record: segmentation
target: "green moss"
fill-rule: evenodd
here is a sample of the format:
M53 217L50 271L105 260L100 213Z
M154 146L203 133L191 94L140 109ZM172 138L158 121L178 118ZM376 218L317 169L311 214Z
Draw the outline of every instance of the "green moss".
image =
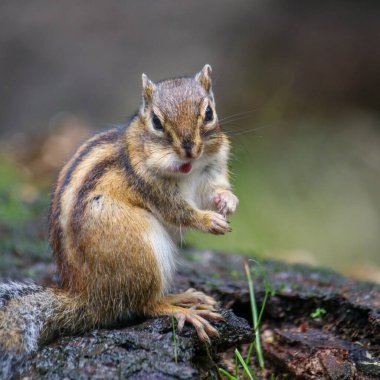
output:
M319 307L314 310L316 311L314 311L310 314L311 318L315 319L323 317L327 312L324 308L321 308Z
M237 278L242 278L244 276L243 273L235 270L233 270L228 273L232 276L230 277Z
M1 204L0 211L0 223L10 224L13 222L18 222L26 219L31 216L30 210L20 201L19 193L22 182L21 177L15 166L13 166L6 161L0 159L0 200Z
M24 175L18 166L0 157L0 200L1 204L0 209L0 276L13 277L14 275L19 276L23 273L23 268L28 268L35 263L43 261L47 262L51 260L47 238L47 225L46 221L47 217L49 200L48 192L44 189L26 180ZM32 192L32 197L28 197L28 193Z

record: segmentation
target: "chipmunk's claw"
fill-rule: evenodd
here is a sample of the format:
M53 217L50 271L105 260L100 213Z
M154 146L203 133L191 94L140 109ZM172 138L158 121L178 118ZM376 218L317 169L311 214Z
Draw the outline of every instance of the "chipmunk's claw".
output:
M179 312L174 315L178 323L177 328L180 333L183 329L185 322L191 323L194 327L200 340L204 342L210 343L210 337L218 337L219 335L218 331L202 316L206 316L213 319L220 320L224 317L216 313L202 313L202 315L198 312L201 310L188 310L185 312Z
M155 315L170 315L175 317L177 321L177 331L181 332L186 322L192 324L194 327L200 340L204 342L210 343L210 338L219 336L218 332L210 323L207 319L217 321L224 321L224 317L215 311L215 307L217 303L213 298L197 290L190 288L184 293L169 295L165 297L160 304L157 305Z

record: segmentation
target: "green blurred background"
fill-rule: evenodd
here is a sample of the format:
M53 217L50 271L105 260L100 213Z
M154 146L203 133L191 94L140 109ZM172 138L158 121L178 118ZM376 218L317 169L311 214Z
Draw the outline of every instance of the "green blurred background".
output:
M0 269L0 276L33 276L45 272L51 258L47 242L46 217L51 186L59 170L78 145L94 131L123 121L137 109L140 100L142 71L155 80L196 72L206 63L213 65L213 81L220 119L237 114L223 123L232 140L231 178L241 204L236 214L231 217L233 232L221 238L193 232L186 236L185 243L205 248L244 253L327 266L357 277L380 281L380 9L379 3L374 1L312 1L308 2L276 0L258 1L197 1L186 2L142 0L138 2L70 0L59 2L21 0L16 2L6 1L0 4Z

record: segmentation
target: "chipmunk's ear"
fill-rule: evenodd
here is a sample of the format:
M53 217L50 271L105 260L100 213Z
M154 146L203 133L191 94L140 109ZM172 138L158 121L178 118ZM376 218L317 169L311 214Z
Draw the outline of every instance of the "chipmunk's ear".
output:
M212 67L208 64L206 64L202 69L202 70L195 75L195 79L201 84L208 93L210 93L211 89L211 83L212 85L211 78Z
M144 109L149 103L150 105L153 95L153 93L156 87L154 83L149 79L147 75L143 73L142 76L143 96L143 101Z

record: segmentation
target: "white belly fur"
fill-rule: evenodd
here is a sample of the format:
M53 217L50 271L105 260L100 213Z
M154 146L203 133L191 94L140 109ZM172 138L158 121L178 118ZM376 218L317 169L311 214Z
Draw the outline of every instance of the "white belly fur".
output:
M216 155L207 159L203 158L195 164L192 172L181 181L178 184L181 195L187 202L196 208L203 209L211 209L213 206L211 201L212 189L217 183L228 187L228 181L225 185L226 176L219 174L213 176L215 177L212 181L209 174L202 174L203 169L211 162L216 161L223 167L226 166L228 151L228 147ZM185 229L181 226L165 226L157 219L151 215L151 228L148 233L147 237L155 255L161 274L163 292L166 292L170 287L176 267L177 257L177 248L175 242L180 242Z
M211 190L208 187L208 179L206 175L202 173L203 165L199 164L200 167L195 167L193 171L181 181L178 183L180 192L182 196L188 203L197 208L201 209L210 208L205 203L205 198L210 195Z
M200 204L200 200L198 194L199 180L199 176L197 172L197 176L193 176L193 173L191 173L186 181L182 181L179 185L180 192L183 198L190 204L195 207L199 208Z
M161 273L162 283L162 292L166 293L170 287L173 277L175 271L177 258L176 256L177 250L176 246L171 237L163 225L153 216L151 216L150 231L147 232L147 238L148 242L151 246L156 258L159 269Z

